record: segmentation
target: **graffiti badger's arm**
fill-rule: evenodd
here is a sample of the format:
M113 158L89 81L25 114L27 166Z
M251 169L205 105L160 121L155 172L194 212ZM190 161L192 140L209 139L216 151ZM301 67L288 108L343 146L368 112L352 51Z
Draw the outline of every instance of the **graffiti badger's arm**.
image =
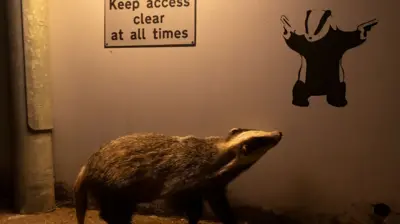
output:
M283 26L284 29L283 36L287 45L294 51L302 55L304 55L306 47L309 42L305 39L304 35L300 35L296 34L296 32L292 27L290 24L289 20L285 15L281 16L281 22Z
M341 34L342 39L339 43L343 44L344 50L345 51L358 46L365 42L366 41L368 32L371 31L372 27L378 24L378 21L375 19L370 21L360 24L355 31L346 32L342 31L338 31L342 33Z

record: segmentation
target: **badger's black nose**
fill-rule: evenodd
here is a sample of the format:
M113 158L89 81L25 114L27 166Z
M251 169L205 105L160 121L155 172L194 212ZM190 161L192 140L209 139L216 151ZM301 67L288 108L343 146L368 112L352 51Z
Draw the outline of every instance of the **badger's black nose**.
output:
M275 139L278 143L282 138L283 136L283 133L280 131L279 130L276 136Z

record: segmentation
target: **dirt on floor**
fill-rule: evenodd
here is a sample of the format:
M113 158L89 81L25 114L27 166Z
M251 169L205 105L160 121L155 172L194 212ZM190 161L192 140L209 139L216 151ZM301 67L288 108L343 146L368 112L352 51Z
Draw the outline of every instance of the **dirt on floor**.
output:
M13 214L4 212L0 213L0 224L76 224L75 212L74 209L68 208L57 208L54 212L32 215L25 215ZM187 224L187 221L181 218L165 218L153 216L134 215L134 223L143 224ZM98 211L91 210L87 214L85 223L90 224L105 224L98 216ZM201 224L217 224L217 222L202 221Z

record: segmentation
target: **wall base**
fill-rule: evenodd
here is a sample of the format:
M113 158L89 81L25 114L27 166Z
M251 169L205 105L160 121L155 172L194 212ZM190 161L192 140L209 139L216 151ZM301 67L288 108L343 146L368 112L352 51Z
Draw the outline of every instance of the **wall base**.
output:
M381 222L373 222L370 216L373 208L367 204L362 205L352 205L349 210L341 214L319 214L301 211L294 209L290 209L277 211L273 209L265 209L258 207L239 205L232 205L235 213L239 219L248 223L261 224L259 223L280 224L357 224L377 224ZM139 205L138 214L145 215L155 215L165 217L183 216L167 208L162 201L156 201L152 203ZM55 192L56 204L60 207L74 207L72 188L63 182L56 182ZM392 214L389 218L387 224L399 223L400 215ZM208 210L206 204L206 210L204 215L204 219L209 220L217 220L209 209ZM99 210L93 201L89 199L89 210Z

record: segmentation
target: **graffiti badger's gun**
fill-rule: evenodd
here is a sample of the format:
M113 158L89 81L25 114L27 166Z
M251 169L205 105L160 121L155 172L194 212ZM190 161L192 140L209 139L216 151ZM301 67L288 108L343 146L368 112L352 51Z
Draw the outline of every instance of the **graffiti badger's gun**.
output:
M361 33L361 38L364 39L367 37L367 34L370 30L371 32L372 27L373 27L378 24L378 20L376 19L372 19L374 20L371 20L367 22L360 24L357 28Z

